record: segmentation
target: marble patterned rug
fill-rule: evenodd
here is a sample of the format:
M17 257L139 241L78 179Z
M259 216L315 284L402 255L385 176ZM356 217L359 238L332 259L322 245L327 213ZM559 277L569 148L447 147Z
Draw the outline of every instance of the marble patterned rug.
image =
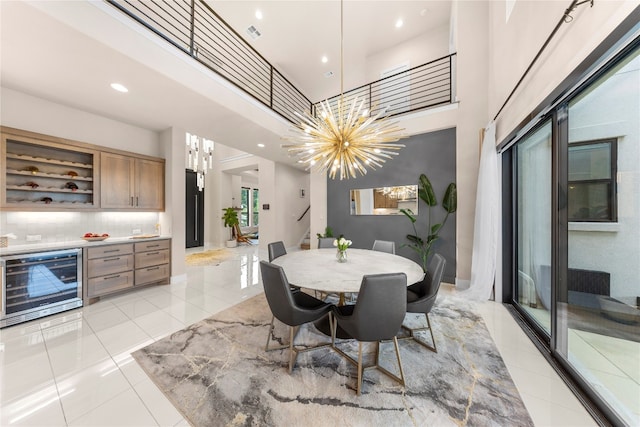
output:
M507 425L534 426L532 421L481 317L473 310L473 303L447 296L440 296L430 316L439 352L433 353L411 340L400 340L400 349L407 384L405 388L375 370L365 371L362 396L355 394L355 368L328 347L300 354L292 374L287 371L288 350L264 352L271 313L262 294L188 327L135 352L133 356L157 385L191 424L197 426L491 426ZM301 328L295 343L309 345L329 339L311 325ZM393 372L397 372L393 342L381 345L382 365ZM288 328L276 321L276 334L282 343L287 342ZM340 348L356 355L357 343L338 340ZM408 323L422 320L409 313Z

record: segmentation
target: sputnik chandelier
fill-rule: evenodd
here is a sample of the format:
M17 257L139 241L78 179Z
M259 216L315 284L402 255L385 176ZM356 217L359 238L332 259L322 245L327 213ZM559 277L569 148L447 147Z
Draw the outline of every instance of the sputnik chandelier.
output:
M199 137L190 133L186 133L187 167L197 173L197 183L199 191L202 191L204 187L204 180L207 170L212 169L213 159L214 141Z
M341 22L340 35L341 39L340 52L340 96L336 107L333 109L328 99L320 103L319 111L315 116L308 112L294 114L302 121L289 128L293 135L284 138L292 143L283 145L290 154L298 157L299 161L308 165L307 169L313 169L320 173L327 171L333 180L339 172L340 179L356 178L358 173L365 176L368 167L374 170L397 153L399 149L406 146L395 142L406 136L402 134L403 129L398 127L396 122L389 120L385 108L373 117L365 106L366 99L353 98L350 104L344 99L343 88L343 1L341 0L340 18Z

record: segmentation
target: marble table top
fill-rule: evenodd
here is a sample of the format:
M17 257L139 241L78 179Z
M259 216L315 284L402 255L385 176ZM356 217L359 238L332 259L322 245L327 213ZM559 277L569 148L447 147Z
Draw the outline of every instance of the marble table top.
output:
M306 288L331 293L341 293L358 292L364 275L403 272L407 275L407 285L411 284L421 280L423 276L422 268L415 262L403 257L383 252L361 249L347 249L348 262L344 263L337 262L335 248L328 249L315 249L292 252L272 260L274 264L282 266L290 283Z

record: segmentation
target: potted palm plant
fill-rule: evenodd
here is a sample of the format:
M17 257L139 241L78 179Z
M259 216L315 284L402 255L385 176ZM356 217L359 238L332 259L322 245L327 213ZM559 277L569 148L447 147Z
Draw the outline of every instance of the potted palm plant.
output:
M425 174L421 174L419 178L419 187L418 196L427 206L427 225L426 234L421 236L416 229L417 215L410 209L399 209L411 222L414 233L406 236L410 243L405 245L418 253L420 257L423 270L426 272L428 263L432 250L432 246L439 237L439 234L446 222L450 214L456 213L457 207L457 191L455 183L449 183L442 200L442 207L445 211L445 215L442 221L438 223L432 224L432 207L439 205L433 188L429 180Z
M230 239L226 241L226 247L237 247L237 240L235 234L236 227L239 225L238 212L238 208L228 207L223 209L224 213L222 217L225 227L230 227Z

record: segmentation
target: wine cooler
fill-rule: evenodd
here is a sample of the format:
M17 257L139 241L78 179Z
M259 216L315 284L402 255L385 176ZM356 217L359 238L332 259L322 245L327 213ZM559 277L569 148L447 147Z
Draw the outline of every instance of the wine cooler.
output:
M2 295L0 319L0 328L5 327L68 310L82 306L82 249L67 249L63 250L4 256L0 258L0 264L2 284Z

